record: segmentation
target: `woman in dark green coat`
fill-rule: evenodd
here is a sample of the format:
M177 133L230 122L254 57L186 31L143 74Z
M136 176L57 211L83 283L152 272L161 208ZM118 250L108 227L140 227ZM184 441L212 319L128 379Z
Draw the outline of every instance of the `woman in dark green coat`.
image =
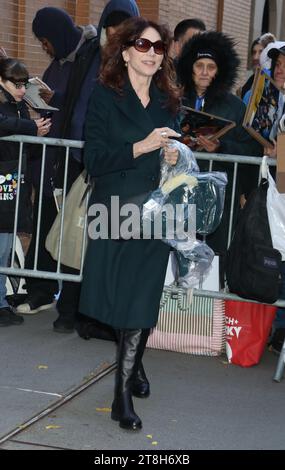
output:
M99 82L94 90L89 107L86 124L85 163L88 173L94 178L95 188L91 197L89 215L94 212L94 203L101 203L109 207L111 196L118 196L125 201L158 188L160 173L160 150L164 148L164 157L171 165L176 163L178 155L175 150L168 148L169 138L180 136L173 129L179 102L179 96L167 51L170 41L168 32L162 27L141 18L133 18L124 22L105 50ZM163 288L168 259L169 247L159 240L132 239L128 240L95 239L90 218L89 231L89 243L86 256L80 304L80 312L115 328L118 333L118 365L116 377L115 396L112 406L112 419L119 421L121 427L136 430L142 427L141 420L133 410L132 395L144 397L149 395L149 385L145 376L137 372L142 370L141 360L150 329L155 326L158 316L160 299Z

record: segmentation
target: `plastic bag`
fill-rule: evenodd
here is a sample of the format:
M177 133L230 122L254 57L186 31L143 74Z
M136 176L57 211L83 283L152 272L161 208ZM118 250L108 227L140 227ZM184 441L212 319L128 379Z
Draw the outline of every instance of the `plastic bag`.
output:
M164 183L172 178L177 175L185 173L186 174L190 174L193 172L199 172L199 167L197 163L194 155L190 148L184 144L178 141L173 139L170 145L170 148L177 148L179 153L178 160L175 166L170 165L166 162L164 158L164 153L162 149L160 154L161 158L161 174L160 183L159 187L162 187Z
M222 217L227 179L226 173L214 172L200 173L193 153L187 146L177 141L172 141L171 147L177 148L179 152L177 164L173 166L168 164L161 153L161 176L159 188L152 193L148 200L143 204L142 221L145 233L151 230L158 234L157 227L161 227L161 240L174 248L178 264L177 277L178 286L188 289L198 284L203 276L210 268L215 253L203 242L196 240L196 233L206 235L213 232L217 227ZM148 225L149 229L145 230Z
M273 247L281 253L282 257L282 261L285 261L285 194L279 193L276 186L275 182L268 169L267 176L269 185L267 192L267 210L272 242Z
M194 187L188 200L188 204L195 204L196 208L196 232L202 235L208 235L214 232L220 223L222 216L224 207L226 184L227 186L227 177L226 173L218 172L202 172L204 173L193 174L192 176L196 177L198 184Z
M181 227L181 219L185 219L185 232L190 231L189 220L194 217L189 205L196 205L196 232L202 235L208 235L215 231L220 222L224 207L225 191L227 183L227 177L226 173L216 172L210 172L200 173L197 163L192 151L185 145L173 139L170 147L178 149L178 159L176 165L169 165L165 160L161 150L161 176L159 188L153 192L148 200L143 207L142 219L149 223L154 221L157 216L162 215L164 226L171 219L177 221ZM173 215L171 218L171 211L163 210L166 204L173 206ZM181 210L177 211L177 205L179 205ZM170 238L164 234L164 238ZM162 232L165 233L165 226Z
M223 212L225 196L225 191L227 183L227 177L225 173L217 172L204 172L202 173L193 173L189 175L185 173L174 176L169 180L164 182L163 186L152 193L148 201L144 204L143 211L143 220L153 221L161 214L164 226L171 220L175 220L179 228L184 220L184 231L192 233L194 227L199 235L208 235L214 232L220 223ZM173 208L173 211L169 210L169 206ZM166 233L165 227L162 233ZM195 212L193 207L195 204Z
M204 275L208 273L214 258L214 253L206 243L198 240L186 242L177 242L175 245L175 254L177 261L177 286L188 289L197 286Z
M226 328L226 351L229 362L244 367L249 367L258 364L267 342L272 323L276 314L276 307L254 303L235 301L225 301Z

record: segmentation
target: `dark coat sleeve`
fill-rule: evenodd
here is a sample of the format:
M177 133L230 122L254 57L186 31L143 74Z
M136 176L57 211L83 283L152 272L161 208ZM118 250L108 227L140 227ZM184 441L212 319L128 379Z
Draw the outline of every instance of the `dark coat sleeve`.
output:
M119 125L112 118L114 108L113 97L103 86L97 84L94 89L90 102L87 114L85 130L84 162L88 173L92 176L100 176L117 171L130 169L135 167L133 155L133 143L126 140L122 131L121 142L114 142L112 138L112 126Z
M229 154L261 157L263 154L263 147L244 129L242 125L246 108L245 104L238 98L231 94L229 101L225 104L231 107L235 117L236 127L227 133L224 138L221 139L221 145L218 151L225 154ZM258 182L259 167L257 165L243 164L239 166L238 176L239 184L239 190L241 194L245 194L246 198L252 190L257 186Z
M235 122L236 126L223 137L221 139L221 145L218 151L225 154L229 154L251 156L262 156L262 146L254 139L250 135L243 127L242 125L246 109L244 103L238 98L233 95L231 95L229 100L225 101L225 106L231 108L232 118Z
M56 72L53 71L53 67L54 61L53 61L46 70L43 75L42 80L44 82L48 84L51 88L54 93L49 103L50 106L59 108L60 110L63 106L65 101L65 92L59 90L55 87L50 84L56 81ZM68 72L65 78L62 77L62 79L68 80Z
M8 116L0 112L0 133L1 137L13 134L26 135L32 135L37 136L37 126L34 120Z

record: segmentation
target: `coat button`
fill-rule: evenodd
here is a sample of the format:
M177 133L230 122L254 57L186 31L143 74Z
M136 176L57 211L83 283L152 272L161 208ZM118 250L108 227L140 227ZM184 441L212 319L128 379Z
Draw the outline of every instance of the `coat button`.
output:
M121 175L119 175L123 178L127 177L126 176L126 173L125 172L121 172Z
M151 181L155 181L156 180L155 176L151 176Z

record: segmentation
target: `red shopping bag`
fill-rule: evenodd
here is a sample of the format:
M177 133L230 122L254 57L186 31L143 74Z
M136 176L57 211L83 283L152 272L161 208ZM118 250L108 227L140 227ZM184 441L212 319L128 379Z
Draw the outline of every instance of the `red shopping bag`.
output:
M229 362L244 367L248 367L259 363L269 335L272 323L275 317L277 308L275 307L261 304L238 301L225 301L226 329L226 350Z

